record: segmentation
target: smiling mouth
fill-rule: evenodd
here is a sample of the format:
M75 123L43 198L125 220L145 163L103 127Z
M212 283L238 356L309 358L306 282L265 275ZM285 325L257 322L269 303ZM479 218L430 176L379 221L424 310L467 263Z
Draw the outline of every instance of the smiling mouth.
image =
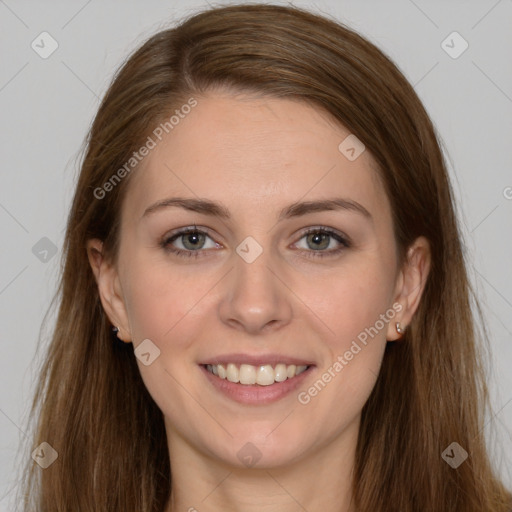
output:
M230 363L226 364L215 364L217 365L208 364L202 365L207 371L216 376L227 381L244 385L253 385L268 386L294 378L310 368L311 365L288 365L280 363L273 366L268 364L264 364L256 366L248 364L239 364Z

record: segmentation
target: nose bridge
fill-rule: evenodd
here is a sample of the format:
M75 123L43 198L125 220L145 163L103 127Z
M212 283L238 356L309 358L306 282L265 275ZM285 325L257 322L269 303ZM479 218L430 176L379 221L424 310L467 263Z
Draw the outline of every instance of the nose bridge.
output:
M238 281L236 290L238 293L243 292L247 294L254 292L256 295L261 293L274 295L274 289L275 285L270 278L273 274L270 269L276 266L276 258L272 251L268 245L264 248L258 244L261 250L254 246L255 242L248 240L239 245L236 252L234 277Z
M269 324L280 324L287 323L291 316L291 307L289 294L286 287L277 276L280 268L278 259L269 246L264 246L251 237L248 237L239 244L234 255L234 268L227 281L228 288L223 299L220 312L222 320L231 325L236 324L238 328L242 328L255 333ZM268 242L269 238L264 239Z

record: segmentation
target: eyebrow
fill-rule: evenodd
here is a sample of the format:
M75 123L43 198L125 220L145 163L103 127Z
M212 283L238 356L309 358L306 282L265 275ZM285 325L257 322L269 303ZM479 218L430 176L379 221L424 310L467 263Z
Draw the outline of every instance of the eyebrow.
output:
M324 211L343 210L359 213L369 220L373 221L372 215L364 206L357 202L346 198L332 198L319 200L293 203L282 209L278 217L278 221L302 216L311 213ZM201 198L185 198L177 197L175 198L169 198L158 201L147 208L143 214L141 219L155 212L171 207L179 207L191 211L206 215L217 217L224 220L231 220L231 215L228 209L220 203Z

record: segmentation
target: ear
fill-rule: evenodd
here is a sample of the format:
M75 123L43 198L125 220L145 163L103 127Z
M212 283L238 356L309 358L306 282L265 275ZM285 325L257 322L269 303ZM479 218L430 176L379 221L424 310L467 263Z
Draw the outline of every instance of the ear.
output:
M127 343L131 342L131 332L129 327L128 316L117 270L115 266L106 260L103 253L103 242L98 239L91 239L87 241L87 251L89 262L95 277L101 302L104 310L113 326L118 327L119 331L116 336Z
M402 329L406 328L410 323L414 314L418 307L427 279L430 270L431 260L430 245L428 240L422 236L417 238L408 250L406 260L397 278L394 303L398 303L403 307L393 321L388 323L387 341L395 341L402 337L402 333L398 333L396 329L396 322L400 322Z

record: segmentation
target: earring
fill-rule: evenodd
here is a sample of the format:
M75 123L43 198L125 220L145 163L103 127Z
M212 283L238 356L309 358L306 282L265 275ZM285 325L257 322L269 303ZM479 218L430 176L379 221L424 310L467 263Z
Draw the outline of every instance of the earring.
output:
M396 331L400 334L402 334L405 330L405 328L402 328L399 322L396 322Z
M112 331L115 335L117 339L121 339L118 336L119 331L120 333L120 329L121 328L114 326L113 325L111 329Z

